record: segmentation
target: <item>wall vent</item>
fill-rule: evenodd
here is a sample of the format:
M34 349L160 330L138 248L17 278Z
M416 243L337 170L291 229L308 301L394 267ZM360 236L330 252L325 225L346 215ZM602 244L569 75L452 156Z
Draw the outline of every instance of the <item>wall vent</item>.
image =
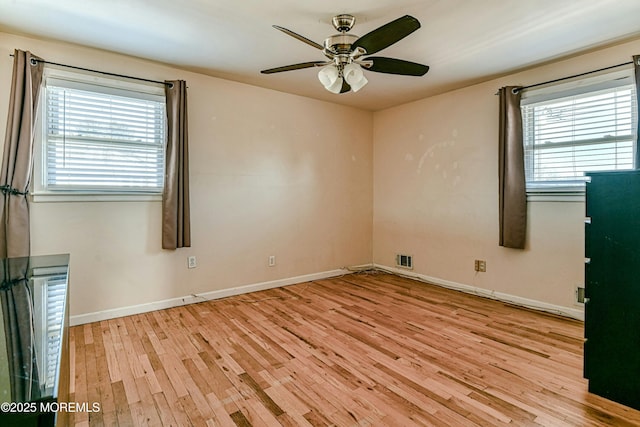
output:
M396 266L399 267L409 269L413 269L413 267L412 256L410 255L397 254L396 257Z

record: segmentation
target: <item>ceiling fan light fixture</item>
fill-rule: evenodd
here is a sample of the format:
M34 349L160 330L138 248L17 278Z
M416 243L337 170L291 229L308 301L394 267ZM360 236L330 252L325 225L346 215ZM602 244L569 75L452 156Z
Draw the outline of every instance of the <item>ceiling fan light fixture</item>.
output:
M344 66L343 73L344 78L351 87L354 92L356 92L366 85L368 82L360 65L355 63L351 63Z
M333 93L340 93L343 84L343 80L340 74L339 70L334 64L323 67L318 73L318 77L325 89Z
M420 28L420 22L410 15L406 15L381 26L360 37L349 32L356 21L352 15L342 14L334 17L332 22L339 34L335 34L325 39L322 45L283 27L273 25L274 28L321 51L327 59L323 61L311 61L262 70L261 73L266 74L324 66L318 73L318 77L325 89L333 93L346 93L352 91L357 92L368 83L363 67L369 72L410 76L423 76L430 69L426 65L393 58L370 56L398 42Z

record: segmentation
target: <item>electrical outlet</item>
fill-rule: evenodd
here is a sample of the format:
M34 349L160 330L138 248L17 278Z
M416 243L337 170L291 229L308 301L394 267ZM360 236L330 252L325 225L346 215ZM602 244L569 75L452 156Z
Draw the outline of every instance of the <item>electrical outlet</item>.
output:
M475 260L475 271L478 272L486 272L486 261L484 260Z
M270 255L268 259L268 266L271 267L275 266L276 264L276 259L275 255Z
M191 269L196 268L197 266L197 261L196 256L189 256L188 259L188 268Z

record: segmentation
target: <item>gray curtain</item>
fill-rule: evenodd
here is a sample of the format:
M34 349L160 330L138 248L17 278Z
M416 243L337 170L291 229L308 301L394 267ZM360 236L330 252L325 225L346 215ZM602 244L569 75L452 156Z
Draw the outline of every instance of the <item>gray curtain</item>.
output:
M30 250L29 209L27 195L30 184L33 160L33 152L34 130L43 70L43 63L29 52L15 50L11 89L0 180L3 201L0 205L0 258L29 256Z
M638 103L636 104L640 106L640 55L633 55L633 61L635 74L636 94ZM638 123L637 124L636 146L635 161L635 169L640 169L640 107L639 109L639 116L637 119Z
M191 246L190 224L188 130L187 111L187 87L185 81L178 80L176 81L167 81L165 87L167 116L168 120L168 132L166 152L166 162L163 201L162 208L162 249L173 249Z
M527 216L527 211L522 124L520 105L521 94L518 87L509 86L500 89L499 150L499 245L510 248L524 249L525 245Z

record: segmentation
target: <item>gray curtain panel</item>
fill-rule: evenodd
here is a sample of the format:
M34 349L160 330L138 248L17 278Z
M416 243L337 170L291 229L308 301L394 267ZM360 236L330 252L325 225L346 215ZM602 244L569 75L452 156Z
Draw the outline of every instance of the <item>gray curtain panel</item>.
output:
M499 150L499 246L518 249L524 249L526 236L527 210L522 123L520 104L521 94L518 87L509 86L500 89Z
M638 101L637 105L640 105L640 55L634 55L633 60L635 75L636 92L637 100ZM639 114L637 126L636 146L635 161L635 169L640 169L640 148L639 150L640 142L640 112Z
M29 208L27 197L32 174L34 130L43 70L43 63L29 52L15 50L11 89L0 180L3 201L0 205L0 258L29 256L30 250Z
M186 82L181 80L167 81L165 87L168 124L168 132L166 152L166 162L162 212L162 249L173 249L191 246L190 225L188 129L187 112L187 89Z

